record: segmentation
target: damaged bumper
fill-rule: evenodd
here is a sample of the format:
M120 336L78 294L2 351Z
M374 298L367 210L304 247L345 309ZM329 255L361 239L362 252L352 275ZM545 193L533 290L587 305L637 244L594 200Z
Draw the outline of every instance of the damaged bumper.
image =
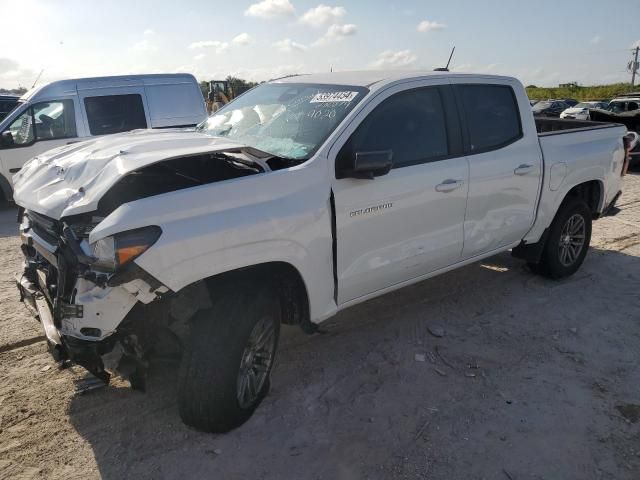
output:
M131 374L144 366L143 349L137 344L136 321L127 322L127 317L135 313L137 303L145 306L169 290L141 269L133 262L120 272L109 274L92 270L89 256L84 253L80 240L65 232L61 223L31 212L21 214L20 225L21 248L25 257L23 272L15 276L21 299L42 325L50 351L56 361L63 362L70 361L82 366L107 383L110 376L108 369Z

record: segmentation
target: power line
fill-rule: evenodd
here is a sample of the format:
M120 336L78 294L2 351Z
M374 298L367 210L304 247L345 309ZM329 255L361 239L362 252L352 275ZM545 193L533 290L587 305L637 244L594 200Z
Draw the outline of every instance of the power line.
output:
M631 88L633 89L635 82L636 73L637 73L639 67L638 60L638 56L640 48L640 46L636 46L634 50L634 58L630 63L629 61L628 67L631 71L632 76L631 83Z

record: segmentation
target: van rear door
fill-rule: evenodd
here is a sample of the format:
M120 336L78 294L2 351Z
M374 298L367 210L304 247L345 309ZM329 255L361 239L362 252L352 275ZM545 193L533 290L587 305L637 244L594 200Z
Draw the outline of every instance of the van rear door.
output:
M189 81L177 80L173 83L158 83L150 84L146 81L145 89L149 107L149 114L151 121L150 128L157 128L182 127L194 126L206 119L207 113L203 96L200 89L195 80Z

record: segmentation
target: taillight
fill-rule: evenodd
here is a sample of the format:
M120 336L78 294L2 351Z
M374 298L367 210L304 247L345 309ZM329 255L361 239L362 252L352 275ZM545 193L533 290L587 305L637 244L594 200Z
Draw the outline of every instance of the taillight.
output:
M640 140L640 135L633 131L628 131L623 137L623 142L625 153L625 157L622 171L622 175L626 174L630 163L632 154L631 153L636 146Z

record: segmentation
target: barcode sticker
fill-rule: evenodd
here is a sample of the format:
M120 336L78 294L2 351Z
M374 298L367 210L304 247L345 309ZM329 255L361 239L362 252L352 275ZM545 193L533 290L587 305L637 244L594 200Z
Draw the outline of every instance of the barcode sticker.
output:
M329 92L317 93L310 101L310 103L320 103L343 102L351 102L358 94L358 92L348 91L340 91L338 92Z

